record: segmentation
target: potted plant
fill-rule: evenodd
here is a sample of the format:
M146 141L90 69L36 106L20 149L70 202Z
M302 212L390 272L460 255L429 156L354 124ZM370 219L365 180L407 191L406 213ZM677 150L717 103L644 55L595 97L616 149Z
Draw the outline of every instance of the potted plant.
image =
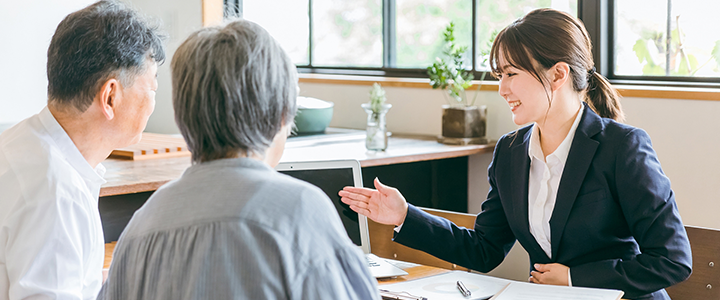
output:
M386 150L388 143L386 124L385 115L392 106L392 105L386 103L385 91L378 83L374 83L371 91L370 92L370 102L361 104L361 107L367 112L368 116L366 130L366 148L369 150L382 151Z
M450 144L483 144L488 142L485 137L486 127L486 106L475 106L476 94L472 101L468 101L465 90L472 85L473 74L464 68L463 55L467 50L468 46L458 46L455 41L455 28L454 23L450 22L443 32L444 45L443 57L437 57L435 63L426 69L433 89L442 89L448 104L443 106L442 129L442 135L438 138L439 142ZM480 80L484 79L485 72Z

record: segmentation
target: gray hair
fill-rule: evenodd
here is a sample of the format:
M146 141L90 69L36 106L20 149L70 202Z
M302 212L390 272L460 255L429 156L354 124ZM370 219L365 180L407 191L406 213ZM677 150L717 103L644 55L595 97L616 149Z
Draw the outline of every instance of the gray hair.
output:
M62 20L58 26L48 49L47 72L49 101L74 107L82 113L91 105L94 97L105 82L111 78L117 78L123 86L130 87L138 76L147 70L149 58L161 64L165 58L162 41L164 37L158 30L157 26L152 26L138 13L121 2L112 0L103 0L70 14Z
M257 24L243 20L238 20L221 27L204 28L192 34L177 50L171 62L173 95L173 104L176 122L192 153L192 161L196 163L231 157L239 153L247 155L264 153L284 125L293 123L296 111L297 85L297 71L291 60L269 33Z

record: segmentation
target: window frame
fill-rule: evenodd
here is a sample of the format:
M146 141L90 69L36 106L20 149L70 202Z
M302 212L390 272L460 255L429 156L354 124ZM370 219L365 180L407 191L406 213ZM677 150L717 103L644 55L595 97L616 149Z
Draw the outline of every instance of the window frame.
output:
M635 86L697 88L720 88L720 77L646 76L636 76L618 75L614 73L614 49L615 45L614 36L615 0L577 0L577 16L584 24L590 36L592 44L593 57L597 72L605 76L613 84ZM406 68L386 67L396 62L396 0L382 0L383 67L355 67L317 66L313 65L313 14L312 10L313 0L308 0L309 32L308 65L296 65L299 73L308 74L364 76L407 78L428 78L427 68ZM472 72L476 80L482 77L487 71L479 71L475 69L477 56L476 34L477 26L477 0L472 0L472 44L469 48L472 53ZM242 0L224 0L225 10L225 17L229 12L235 15L242 16ZM492 76L485 76L484 80L492 81L497 80Z

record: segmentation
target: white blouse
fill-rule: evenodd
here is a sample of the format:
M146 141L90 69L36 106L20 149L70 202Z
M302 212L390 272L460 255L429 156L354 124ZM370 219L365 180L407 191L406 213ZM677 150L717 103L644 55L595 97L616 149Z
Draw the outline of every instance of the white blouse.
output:
M99 164L94 170L84 158L70 138L46 107L38 114L23 121L0 134L0 299L95 299L102 283L102 268L104 260L104 239L98 207L98 197L100 186L106 181L102 178L105 168Z
M528 154L531 160L529 176L528 217L529 216L530 231L533 235L538 243L547 255L552 259L551 246L551 231L549 222L555 205L557 193L560 181L575 133L583 112L584 108L582 105L566 137L554 152L545 157L540 143L539 129L537 125L533 126L529 146Z
M575 133L578 126L584 110L584 106L582 105L575 118L574 122L565 138L554 152L545 157L540 142L539 129L537 125L533 126L529 145L528 154L531 160L529 176L528 214L531 233L548 257L552 258L551 234L550 221L556 201L557 194L560 181ZM568 268L568 275L569 285L572 286L570 271Z

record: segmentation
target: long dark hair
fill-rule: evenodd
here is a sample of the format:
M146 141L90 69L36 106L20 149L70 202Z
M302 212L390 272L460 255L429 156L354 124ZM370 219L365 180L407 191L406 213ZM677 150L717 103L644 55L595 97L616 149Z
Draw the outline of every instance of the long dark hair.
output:
M585 102L601 117L613 119L620 122L624 121L624 115L620 103L620 96L604 76L595 71L592 55L590 38L582 22L567 13L551 9L537 9L509 25L498 34L492 46L490 54L490 66L493 72L498 75L501 71L498 62L501 51L503 57L511 67L527 71L532 75L545 87L547 80L540 71L548 69L559 62L564 62L569 65L574 91L585 93ZM539 71L533 63L532 59L538 62Z

